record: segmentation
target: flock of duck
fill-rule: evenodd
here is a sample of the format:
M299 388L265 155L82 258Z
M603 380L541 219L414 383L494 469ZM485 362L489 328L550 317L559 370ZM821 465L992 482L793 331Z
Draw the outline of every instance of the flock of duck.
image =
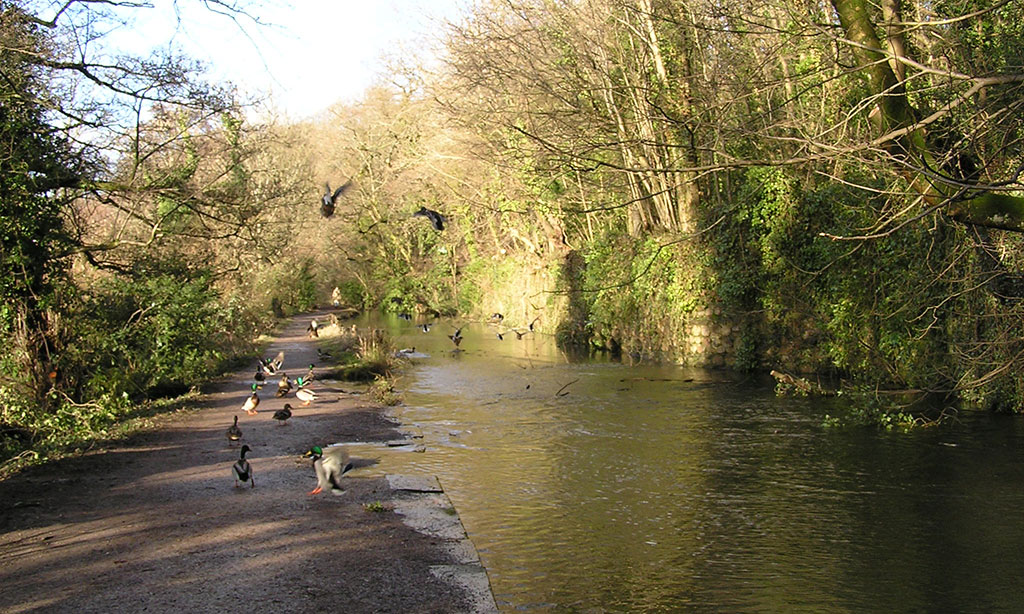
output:
M523 339L526 335L534 333L536 324L540 320L539 316L529 323L525 329L514 328L506 328L495 332L496 336L499 340L503 340L508 333L513 333L519 340ZM456 352L460 351L459 347L463 339L462 332L462 327L456 329L452 334L447 335L454 345ZM491 325L501 325L504 320L504 315L496 312L488 318L487 323ZM433 325L429 323L417 324L417 328L423 333L428 333ZM396 355L407 355L415 352L415 347L411 348L399 350ZM412 315L405 313L400 313L398 317L403 320L412 321Z
M263 387L269 377L280 376L275 394L277 398L285 397L295 389L294 397L308 406L319 397L308 385L315 379L314 365L310 363L308 371L304 376L295 378L294 383L282 369L284 361L284 352L280 351L273 359L260 358L251 387L251 393L240 408L248 415L256 415L260 399L258 391ZM335 495L342 495L341 477L354 467L344 446L334 446L324 448L313 446L302 457L312 459L318 486L308 494L317 495L326 489ZM252 450L248 445L242 445L238 460L231 466L236 488L249 481L251 489L255 487L254 472L251 464L246 458L246 454ZM242 440L243 434L238 424L238 415L234 415L233 423L225 432L230 445ZM292 405L286 402L282 409L275 411L271 418L284 425L292 415ZM315 332L315 320L311 325Z
M309 495L319 494L326 487L334 494L341 494L340 477L353 467L348 455L342 446L333 446L326 449L314 445L303 457L312 459L318 482L317 486ZM242 406L247 415L256 415L260 399L258 392L269 378L280 374L275 397L282 398L292 392L293 382L282 370L285 354L281 350L274 359L260 358L249 395ZM334 214L338 199L354 184L351 178L333 191L329 183L325 183L325 192L321 198L320 211L323 218L329 218ZM248 445L242 445L238 459L232 467L236 487L246 482L255 487L253 468L245 455L252 450ZM307 374L294 380L294 397L307 406L318 398L316 392L306 386L315 379L314 365L310 364ZM412 215L426 218L435 230L443 231L447 218L436 211L422 207ZM242 439L237 415L226 433L229 443L236 443ZM292 417L292 405L285 403L283 408L275 411L272 418L283 424ZM306 329L310 337L318 337L318 325L314 318ZM450 337L457 349L462 339L460 328ZM429 331L430 325L424 324L421 328L425 333ZM518 338L522 338L522 334L517 331ZM324 356L319 349L318 355Z

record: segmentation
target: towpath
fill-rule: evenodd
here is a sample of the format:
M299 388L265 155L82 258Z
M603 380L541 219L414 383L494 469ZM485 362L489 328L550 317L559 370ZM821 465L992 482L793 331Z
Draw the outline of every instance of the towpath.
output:
M306 495L316 484L311 462L299 456L313 445L362 441L382 442L403 437L378 406L358 395L333 391L314 381L322 397L306 408L290 394L286 399L274 398L275 382L266 382L256 417L240 411L256 369L248 368L216 382L194 408L157 418L157 426L97 451L35 467L0 483L0 611L10 614L29 612L223 612L270 613L349 612L488 612L493 606L485 576L477 595L438 570L465 570L467 561L445 536L411 529L399 513L405 496L384 477L359 476L374 464L373 445L352 448L358 469L346 475L346 491L343 496ZM285 351L284 370L294 378L318 360L314 345L305 335L308 316L291 320L273 340L266 355ZM239 455L224 434L236 414L255 474L255 487L235 488L230 468ZM287 401L295 408L295 415L285 426L270 418ZM469 563L478 581L483 571Z

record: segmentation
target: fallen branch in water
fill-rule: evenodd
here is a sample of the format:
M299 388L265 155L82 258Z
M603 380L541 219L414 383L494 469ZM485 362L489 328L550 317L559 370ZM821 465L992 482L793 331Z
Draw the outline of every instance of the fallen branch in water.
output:
M832 396L836 392L827 390L817 384L811 382L804 378L797 377L774 370L769 373L777 380L776 392L780 395L791 395L789 394L803 395Z
M555 396L566 396L569 392L562 392L571 385L579 381L579 378L571 381L564 385L557 391Z

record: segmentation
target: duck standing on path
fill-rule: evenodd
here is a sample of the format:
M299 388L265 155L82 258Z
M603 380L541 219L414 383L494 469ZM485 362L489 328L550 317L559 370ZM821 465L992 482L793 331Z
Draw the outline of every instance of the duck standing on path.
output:
M242 437L242 432L238 425L238 416L234 415L234 424L227 429L226 434L230 444L239 441Z
M292 416L292 408L290 404L286 403L282 409L278 410L273 414L272 418L279 421L283 424L287 424L287 420Z
M305 406L308 406L310 403L318 398L317 394L313 391L307 388L301 387L295 393L296 398L302 401ZM301 381L301 378L298 379Z
M312 458L317 478L317 487L307 494L314 495L321 493L325 487L329 487L330 491L333 495L340 495L344 492L340 484L341 477L353 468L350 458L345 448L338 446L330 447L324 450L318 446L313 446L303 457Z
M310 362L308 371L302 380L303 380L303 386L307 385L315 379L314 367L315 365Z
M257 391L257 384L252 384L252 393L246 400L241 408L249 415L253 415L257 414L256 408L259 404L260 400Z
M316 319L312 319L307 327L307 333L310 338L316 338L320 335L318 333L319 325Z
M265 377L261 363L257 368L253 378L258 388L261 388L265 381Z
M251 481L251 487L254 488L254 474L251 465L245 458L246 453L252 450L248 445L243 445L240 451L240 456L238 461L236 461L232 467L232 472L235 479L235 487L237 488L240 482L243 483L247 481Z
M283 373L278 385L277 392L276 390L275 396L279 398L287 395L290 391L292 387L291 381L288 379L287 373Z

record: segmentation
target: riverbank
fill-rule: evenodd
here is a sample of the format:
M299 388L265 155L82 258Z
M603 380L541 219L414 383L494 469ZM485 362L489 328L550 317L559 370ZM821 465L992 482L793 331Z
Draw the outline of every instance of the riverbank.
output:
M343 442L386 442L404 437L377 405L344 390L344 384L314 382L321 398L306 408L292 396L276 399L270 381L261 392L257 416L248 416L240 409L248 392L252 369L221 379L192 407L154 419L155 427L90 453L31 468L0 483L0 608L5 612L103 612L133 610L156 612L298 612L343 610L347 612L477 612L494 610L486 577L444 492L382 477L360 477L360 469L375 464L372 444L352 449L356 469L344 477L344 496L306 495L316 485L312 466L299 456L311 446ZM295 318L274 339L266 353L285 352L285 370L294 378L317 361L315 347L305 335L306 318ZM239 452L224 435L236 414L255 474L255 487L235 487L230 468ZM287 401L294 407L294 417L283 425L270 418ZM450 518L448 526L421 522L415 518Z

